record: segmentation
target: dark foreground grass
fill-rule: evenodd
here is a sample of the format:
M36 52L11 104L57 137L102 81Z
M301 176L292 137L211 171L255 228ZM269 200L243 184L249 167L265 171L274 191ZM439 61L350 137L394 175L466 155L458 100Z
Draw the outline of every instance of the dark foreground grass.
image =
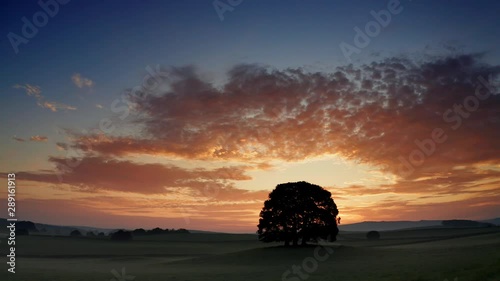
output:
M500 234L498 227L480 230L448 229L438 235L432 230L425 235L422 230L382 233L381 241L369 242L359 238L359 233L344 234L342 240L326 246L332 253L325 261L316 261L317 267L309 273L302 269L302 275L292 273L293 266L314 266L313 258L316 246L289 249L276 245L259 243L253 235L232 236L212 234L200 234L175 237L166 235L152 238L141 238L135 241L122 243L96 239L74 239L63 237L19 237L17 273L8 275L6 280L75 281L97 280L104 281L115 279L115 281L194 280L281 280L288 269L292 272L283 280L373 280L430 281L457 280L461 281L484 280L500 280ZM123 267L127 276L120 276ZM319 249L322 255L326 253L326 249ZM113 269L118 273L118 277L112 274Z

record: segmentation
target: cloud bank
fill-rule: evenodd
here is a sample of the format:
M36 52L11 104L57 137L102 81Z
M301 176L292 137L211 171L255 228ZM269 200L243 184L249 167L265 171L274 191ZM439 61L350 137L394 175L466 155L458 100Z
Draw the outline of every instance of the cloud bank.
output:
M454 211L458 206L472 210L483 217L500 211L497 206L500 178L500 97L498 90L500 66L483 63L479 53L458 56L432 58L421 62L395 57L359 66L351 65L341 66L330 72L309 72L299 68L279 70L259 65L236 65L227 74L227 81L221 85L206 81L193 66L168 69L168 90L146 95L129 93L127 101L136 116L127 120L142 130L128 135L82 134L71 133L71 142L56 144L61 151L77 150L84 153L79 159L53 157L49 159L65 183L80 191L91 192L108 191L144 194L186 194L210 198L202 204L212 211L192 214L199 219L208 218L209 214L223 219L232 216L234 220L253 221L267 191L251 192L237 187L238 181L251 180L247 172L253 169L269 169L269 161L292 162L325 155L335 155L379 168L382 172L396 175L396 181L375 187L354 185L344 188L328 187L334 196L341 201L365 197L384 195L386 199L367 205L345 206L343 211L361 217L367 208L377 210L374 216L390 219L397 211L407 218L432 218L439 208L448 209L446 218L462 216L464 211ZM187 169L171 165L145 164L129 160L131 156L152 155L169 159L200 160L209 162L248 163L216 169ZM53 172L21 172L18 177L31 181L56 184L61 182ZM411 173L400 173L406 166L401 159L410 162L416 159L416 150L424 157ZM25 86L28 95L40 96L38 88ZM431 154L429 140L433 140L438 128L441 142L434 142ZM186 203L185 208L198 208L196 204Z
M401 58L392 58L366 65L338 67L333 73L312 73L297 69L278 70L256 65L239 65L228 71L228 82L221 86L202 80L193 67L173 68L170 72L171 79L170 90L153 95L129 95L129 101L138 114L134 122L144 128L140 135L121 136L79 135L72 147L111 156L122 156L130 154L149 154L181 157L189 159L258 160L279 159L292 162L329 153L381 167L387 172L398 173L402 165L399 156L408 157L417 147L415 142L430 138L434 129L440 128L446 136L446 143L440 145L412 177L416 178L423 174L449 170L458 165L467 166L478 164L499 164L500 148L497 144L500 136L500 95L487 92L495 89L500 67L481 63L481 55L463 55L456 57L448 57L420 63ZM477 109L466 117L458 110L477 89L480 77L491 80L491 84L478 90L483 96L488 94L488 98L477 105Z

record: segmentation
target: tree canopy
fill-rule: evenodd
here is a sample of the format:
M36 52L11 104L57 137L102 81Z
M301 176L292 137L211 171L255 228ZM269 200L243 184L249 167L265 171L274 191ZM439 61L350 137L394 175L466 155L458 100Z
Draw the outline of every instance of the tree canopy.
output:
M269 194L269 199L264 202L264 206L260 214L260 218L258 228L259 239L264 242L285 242L285 246L289 246L291 241L296 246L300 239L303 246L309 241L314 241L320 238L335 241L338 233L337 220L338 210L336 205L331 197L331 193L319 186L302 181L300 182L295 182L280 184Z

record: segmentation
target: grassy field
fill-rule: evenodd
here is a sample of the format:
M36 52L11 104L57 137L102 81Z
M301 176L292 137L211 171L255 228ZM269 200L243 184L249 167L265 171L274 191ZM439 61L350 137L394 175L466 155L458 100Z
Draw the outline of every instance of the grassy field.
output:
M319 246L313 245L303 248L284 248L277 244L265 244L258 241L255 235L207 234L175 234L137 237L132 242L117 242L96 238L81 238L38 236L17 236L17 255L16 274L7 274L6 265L1 280L46 281L76 281L97 280L101 281L206 280L257 280L261 281L282 280L296 281L301 280L390 280L413 281L434 280L438 281L500 280L500 227L493 228L449 229L422 229L381 232L381 239L377 241L366 241L365 233L341 232L337 242ZM300 273L293 273L293 265L300 268ZM126 275L121 275L124 268ZM289 274L284 276L289 269Z

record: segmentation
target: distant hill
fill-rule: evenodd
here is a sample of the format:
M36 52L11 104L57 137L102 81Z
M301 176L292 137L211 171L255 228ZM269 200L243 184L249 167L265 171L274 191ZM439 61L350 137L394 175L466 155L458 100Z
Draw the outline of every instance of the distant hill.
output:
M29 221L17 221L16 224L16 229L18 230L22 229L26 230L30 233L39 232L38 228L36 226L33 222ZM8 224L7 219L0 219L0 227L3 229L5 229Z
M484 220L480 220L480 222L489 223L493 224L494 225L500 226L500 218L493 218L495 219Z
M59 235L66 236L70 234L75 229L79 231L84 234L90 231L92 231L96 233L103 232L106 234L116 230L112 229L106 229L93 227L79 226L64 226L52 225L48 224L34 223L30 221L17 221L16 225L18 229L23 228L27 228L31 233L36 232L43 235ZM0 229L3 231L8 223L6 219L0 218Z
M197 234L224 234L226 233L218 232L211 231L195 230L189 230L190 233Z
M339 225L339 229L342 231L361 231L365 232L373 230L379 231L383 231L403 229L413 228L428 227L437 227L441 226L441 220L423 220L421 221L367 221L353 224Z
M419 221L368 221L350 224L342 224L338 226L341 231L356 231L367 232L372 230L381 231L385 231L416 228L442 228L448 226L443 226L443 220L423 220ZM42 235L61 235L66 236L70 234L70 232L76 229L84 234L90 231L97 233L102 232L106 234L117 231L119 229L109 229L84 226L62 226L38 223L34 223L35 228L32 227L32 222L28 221L19 222L17 224L29 229L31 233L35 232ZM483 227L489 224L500 226L500 218L474 221L460 220L448 220L448 221L462 222L462 227ZM0 218L0 232L6 232L7 219ZM198 233L207 234L211 233L216 234L221 234L221 232L216 232L196 230L187 230L191 233Z
M88 232L93 232L96 234L102 232L106 235L117 231L120 229L103 228L84 226L63 226L47 224L38 223L34 223L30 221L18 221L16 225L18 229L24 228L29 230L29 233L36 233L42 235L54 235L69 236L72 231L77 230L84 235ZM0 218L0 232L6 232L7 220L3 218ZM212 233L216 234L217 232L202 231L194 230L187 230L187 232L192 233ZM174 232L178 233L183 229L178 229ZM134 229L122 229L125 230L131 231Z
M443 222L442 220L442 225L448 227L489 227L494 226L494 224L486 222L481 222L469 220L444 220Z
M482 220L477 221L463 220L432 220L410 221L368 221L357 223L351 224L339 225L339 229L342 231L360 231L365 232L373 230L380 231L385 231L405 229L418 228L440 228L447 227L448 222L461 222L460 227L487 227L487 224L491 224L500 226L500 218L494 218L496 219ZM443 222L447 222L444 226Z

